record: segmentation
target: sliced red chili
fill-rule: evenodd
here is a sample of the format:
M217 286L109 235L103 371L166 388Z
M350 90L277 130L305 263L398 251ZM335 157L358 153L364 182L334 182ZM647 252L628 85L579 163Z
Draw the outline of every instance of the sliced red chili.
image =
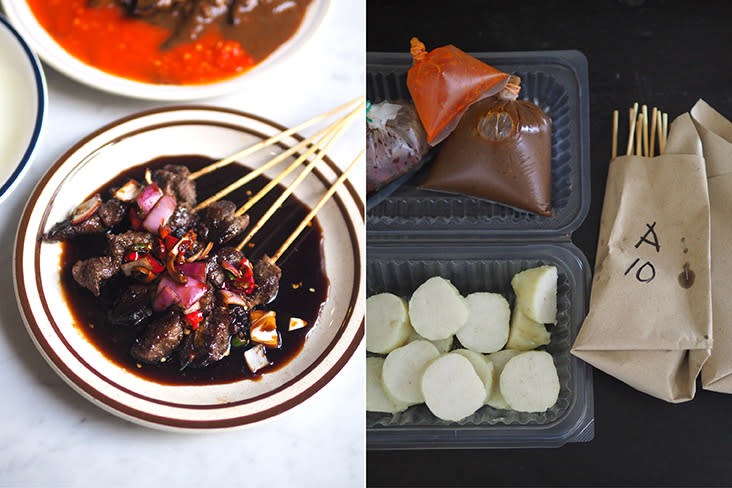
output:
M124 261L127 262L136 261L140 259L141 253L140 253L136 251L135 251L127 253L124 257Z
M134 230L138 230L142 229L143 224L143 220L139 218L139 217L136 210L133 206L129 212L129 217L131 226Z
M163 240L164 239L169 235L170 235L170 229L167 225L160 227L160 236Z
M168 235L163 238L167 250L171 250L178 242L178 239L171 235Z
M195 330L203 319L203 314L201 310L198 310L187 314L183 317L190 323L192 329Z
M156 274L161 272L164 271L165 267L158 261L156 259L149 255L145 255L145 257L149 263L151 267L152 272L156 273Z

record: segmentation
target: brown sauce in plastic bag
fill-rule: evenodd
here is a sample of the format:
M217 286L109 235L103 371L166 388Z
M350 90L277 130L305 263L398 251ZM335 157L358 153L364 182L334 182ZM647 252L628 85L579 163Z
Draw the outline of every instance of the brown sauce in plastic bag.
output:
M476 103L466 112L455 130L442 145L438 156L421 188L461 194L494 201L547 216L552 216L551 203L551 119L533 102L517 100L520 78L513 76L499 96L482 100Z
M434 145L444 140L457 125L462 115L472 104L481 99L498 93L506 84L509 75L498 70L478 60L452 45L443 46L426 53L424 44L416 38L411 38L411 53L414 59L414 63L407 76L407 85L419 116L427 134L429 144Z

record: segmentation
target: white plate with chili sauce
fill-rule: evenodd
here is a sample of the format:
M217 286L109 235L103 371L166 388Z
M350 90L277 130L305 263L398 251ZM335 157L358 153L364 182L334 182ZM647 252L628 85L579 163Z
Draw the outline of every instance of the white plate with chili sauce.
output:
M56 223L66 218L82 199L130 168L162 156L181 155L200 155L217 160L281 132L284 128L265 119L232 110L191 106L160 109L134 115L113 123L84 138L52 165L30 196L20 222L14 249L13 276L17 299L25 325L38 350L59 376L88 400L122 418L154 428L195 432L245 427L267 420L303 402L330 381L350 358L364 335L364 204L349 182L345 182L318 213L325 271L329 284L315 324L311 324L301 349L284 365L253 378L218 384L175 385L146 378L132 367L120 365L94 346L83 331L89 324L75 315L63 292L61 263L63 244L39 239ZM327 156L295 191L294 196L311 209L342 172ZM302 139L296 135L283 139L280 144L248 157L242 162L253 169ZM280 288L289 286L287 262L283 258ZM266 244L270 256L279 246L280 242ZM275 167L264 174L271 179L280 172ZM296 175L290 174L283 183L286 187ZM243 353L232 347L231 354ZM242 176L247 169L240 166Z
M224 80L197 84L167 84L139 81L110 73L94 66L93 62L85 62L68 52L44 27L36 17L26 0L1 0L3 8L11 22L41 59L70 78L97 89L111 93L141 99L178 101L203 99L235 92L244 88L249 78L285 62L311 38L322 22L328 10L330 0L312 0L295 32L272 52L253 66L234 76ZM287 1L275 7L286 7ZM53 22L60 22L58 14ZM129 38L135 38L132 32ZM99 57L105 54L94 54Z

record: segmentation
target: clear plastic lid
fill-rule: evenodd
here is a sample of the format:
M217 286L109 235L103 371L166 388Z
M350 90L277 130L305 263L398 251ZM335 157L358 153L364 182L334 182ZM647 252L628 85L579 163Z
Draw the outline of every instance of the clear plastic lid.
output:
M591 440L594 434L593 389L590 366L570 354L570 348L586 313L589 278L589 265L581 252L570 243L538 244L486 244L479 242L445 245L439 242L422 242L406 246L398 244L369 244L367 259L367 295L388 292L407 298L427 278L438 275L448 279L465 295L478 291L500 292L513 305L516 300L509 282L516 272L542 265L554 265L558 268L557 324L549 327L551 342L545 348L553 357L560 380L560 392L558 402L545 413L529 413L497 409L486 405L471 416L457 423L439 420L423 405L414 406L401 413L393 414L367 412L367 445L369 449L524 447L557 447L565 443Z
M545 217L481 199L418 189L419 183L425 178L429 163L408 178L395 190L391 187L369 196L367 222L370 238L376 239L409 231L434 235L442 233L454 234L466 231L490 234L491 238L515 236L520 234L522 238L569 234L577 229L588 213L590 201L589 111L589 90L586 58L578 50L516 53L470 53L475 57L504 71L520 76L522 88L518 98L533 101L552 118L552 201L553 217ZM369 53L367 57L367 97L373 104L385 100L410 100L406 86L406 74L411 65L410 54Z

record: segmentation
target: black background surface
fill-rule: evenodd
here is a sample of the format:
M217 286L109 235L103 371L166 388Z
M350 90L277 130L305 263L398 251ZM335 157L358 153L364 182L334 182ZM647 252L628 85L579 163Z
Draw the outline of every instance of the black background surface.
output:
M367 50L408 53L410 36L417 35L429 49L451 43L466 51L481 52L577 49L585 54L589 62L591 127L592 201L589 216L572 238L593 263L610 151L612 109L621 109L621 147L624 143L627 111L634 101L662 108L672 119L691 108L700 97L725 116L732 119L732 2L650 1L606 1L562 2L457 0L436 2L369 0L367 4ZM643 394L595 369L595 440L585 444L569 444L559 449L370 451L367 455L367 485L372 486L521 486L654 485L659 486L732 485L732 396L699 390L694 401L673 405Z

